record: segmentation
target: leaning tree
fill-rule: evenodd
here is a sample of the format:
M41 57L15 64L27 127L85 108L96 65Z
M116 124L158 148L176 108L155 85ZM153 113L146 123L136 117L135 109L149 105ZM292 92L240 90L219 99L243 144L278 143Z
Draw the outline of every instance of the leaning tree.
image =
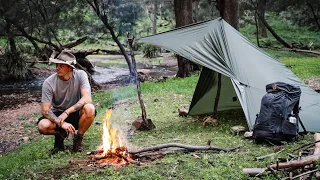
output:
M133 68L132 62L122 42L120 42L119 37L120 35L124 35L124 33L132 31L132 27L142 11L141 7L136 4L133 0L116 0L112 1L96 0L85 0L90 5L97 16L101 21L110 34L112 38L119 48L125 59L127 63L129 69L130 75L130 80L134 80L135 74Z

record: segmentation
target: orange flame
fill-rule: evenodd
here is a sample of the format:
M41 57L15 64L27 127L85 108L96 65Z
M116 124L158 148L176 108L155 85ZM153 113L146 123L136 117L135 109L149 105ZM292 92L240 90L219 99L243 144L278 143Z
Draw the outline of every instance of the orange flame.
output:
M103 149L103 150L102 156L111 157L109 158L103 159L100 161L104 162L107 162L113 164L126 164L128 163L128 159L131 159L131 155L127 155L127 150L125 141L120 131L114 128L111 128L111 119L112 109L108 109L106 112L106 115L104 119L103 125L103 129L102 144L99 149Z

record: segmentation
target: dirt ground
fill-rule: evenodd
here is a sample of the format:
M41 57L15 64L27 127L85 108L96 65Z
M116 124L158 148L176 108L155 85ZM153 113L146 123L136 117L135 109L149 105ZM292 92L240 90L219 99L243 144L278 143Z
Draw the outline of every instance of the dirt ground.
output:
M6 94L0 94L0 103L4 104L4 106L0 108L0 156L4 155L11 150L17 147L22 143L34 140L38 137L38 133L36 125L38 117L40 116L40 102L41 94L39 93L26 92L17 94L18 93ZM144 77L146 81L151 80L153 81L162 79L161 72L154 73L149 69L140 69L139 71ZM175 58L170 56L164 58L164 60L161 66L171 70L172 72L177 71L177 64ZM32 70L37 76L47 77L54 72L54 69L40 69L36 68ZM312 79L305 81L311 88L315 90L320 91L320 78L316 79ZM105 89L108 89L120 86L123 84L115 82L101 86ZM168 77L168 74L163 75Z

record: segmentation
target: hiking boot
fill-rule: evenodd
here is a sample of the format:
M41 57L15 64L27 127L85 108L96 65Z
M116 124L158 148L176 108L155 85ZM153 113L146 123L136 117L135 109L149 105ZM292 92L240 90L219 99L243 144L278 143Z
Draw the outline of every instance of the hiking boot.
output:
M83 152L81 151L85 150L85 146L83 144L83 134L81 134L77 133L74 138L73 141L73 152Z
M54 142L54 147L51 151L51 154L55 154L60 151L64 151L65 150L64 141L64 140L67 136L68 135L66 131L61 128L58 128L56 131Z

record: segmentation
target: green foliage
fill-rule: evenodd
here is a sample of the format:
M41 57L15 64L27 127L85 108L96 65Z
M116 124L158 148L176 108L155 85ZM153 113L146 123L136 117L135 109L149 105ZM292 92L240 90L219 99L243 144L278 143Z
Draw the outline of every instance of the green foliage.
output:
M20 54L20 52L13 53L8 50L6 50L6 52L3 57L5 57L4 58L3 62L0 62L0 80L25 80L31 77L28 76L30 75L26 67L26 63L23 60Z
M142 17L138 19L134 27L134 31L136 36L138 37L142 37L152 35L152 21L151 19L146 17L147 16L142 16ZM157 30L156 28L157 33L159 33L171 30L172 29L175 27L174 21L172 21L172 19L162 16L157 16Z
M318 0L308 0L304 1L296 0L273 0L275 1L270 1L267 3L269 7L268 9L269 9L275 12L278 12L283 19L286 19L294 24L296 24L300 26L306 26L310 28L315 29L319 32L319 27L317 27L315 18L313 12L317 17L317 12L319 12L320 10L320 4Z
M0 46L3 47L7 44L7 40L3 38L0 38Z
M312 44L311 49L318 49L320 45L320 35L318 32L309 30L308 27L301 27L291 23L291 22L274 13L270 13L267 19L267 20L270 25L278 35L288 43L291 44L295 43L296 44L301 44L301 43L305 46L309 45L310 43ZM257 44L256 39L256 29L255 25L251 24L247 24L246 26L240 28L240 32L245 36L251 41ZM267 38L263 38L259 37L260 43L260 45L265 46L284 47L268 32L268 36Z
M145 58L154 58L158 56L159 56L160 51L161 49L157 46L149 44L143 44L141 49L143 53Z

